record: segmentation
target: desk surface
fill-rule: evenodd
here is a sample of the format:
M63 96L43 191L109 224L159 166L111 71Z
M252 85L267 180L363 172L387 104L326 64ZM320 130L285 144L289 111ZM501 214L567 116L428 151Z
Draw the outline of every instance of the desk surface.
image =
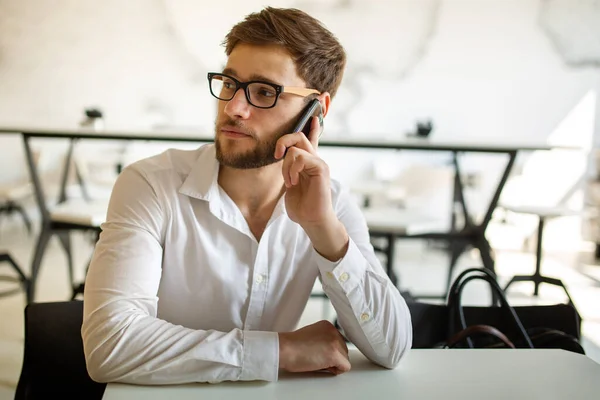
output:
M397 138L381 137L363 138L329 139L325 135L320 142L320 146L329 147L358 148L365 149L404 149L438 151L455 151L497 153L505 153L519 151L549 150L553 147L543 142L521 142L513 140L509 141L461 139L451 140L440 140L433 138L401 137ZM32 137L45 138L73 138L84 139L157 141L180 142L213 142L213 137L206 136L206 132L182 131L116 131L109 130L97 131L86 129L45 129L26 127L0 127L0 134L8 134L21 133Z
M168 399L172 400L211 399L260 400L283 399L375 400L432 399L456 400L475 399L597 399L600 394L600 365L585 356L561 350L506 350L411 350L395 370L386 370L371 363L355 350L351 350L352 371L339 376L333 376L323 373L281 374L278 382L227 382L216 384L198 384L154 387L119 384L108 384L103 400Z

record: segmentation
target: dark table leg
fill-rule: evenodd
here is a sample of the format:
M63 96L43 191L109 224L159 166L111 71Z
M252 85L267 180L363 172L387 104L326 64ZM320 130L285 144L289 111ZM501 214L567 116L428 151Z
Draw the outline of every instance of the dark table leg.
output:
M30 136L23 133L23 140L25 153L30 176L34 189L34 193L37 205L41 215L42 225L38 239L37 244L32 263L27 291L27 303L34 302L36 284L43 251L49 240L48 230L46 228L50 221L49 211L46 205L45 197L34 159L33 153L29 142Z
M464 226L457 231L454 231L447 237L450 242L451 258L448 274L449 284L453 270L460 256L471 247L478 249L482 260L483 267L495 274L495 259L493 251L485 234L492 217L494 211L497 207L499 199L513 168L517 153L515 150L508 153L509 158L501 178L489 204L485 215L480 224L476 224L473 220L466 203L465 194L465 189L461 179L461 169L458 160L458 156L457 152L453 152L453 163L455 171L455 181L454 198L460 206L464 219ZM492 292L492 299L494 302L498 300L495 292ZM457 220L453 215L453 226ZM452 229L456 229L454 225Z
M480 251L484 267L493 272L495 271L494 264L494 258L492 249L485 235L488 226L491 220L494 211L497 207L500 197L512 170L516 157L516 151L512 151L508 153L509 159L488 207L485 216L479 225L474 224L468 212L464 198L464 189L461 182L459 185L461 204L465 213L465 226L464 233L466 233L466 237L470 239L471 244ZM460 170L457 162L454 167L459 171Z
M396 236L393 234L388 234L386 238L387 243L386 252L386 272L391 281L395 287L398 287L398 277L393 269L393 265L395 257L395 248Z
M49 215L42 186L36 166L34 159L33 153L29 142L30 138L27 134L23 134L23 141L27 164L34 190L35 199L43 221L49 220Z
M491 247L486 237L486 231L494 212L497 207L501 194L512 171L517 153L515 150L508 153L509 158L504 171L501 177L496 190L489 205L485 215L480 225L475 228L473 236L474 240L474 246L479 250L484 267L495 274L495 258ZM494 303L498 300L496 292L492 292L492 299Z
M450 232L430 233L411 235L394 235L394 238L428 239L447 242L450 253L450 262L448 274L448 284L444 293L439 295L412 295L416 298L431 299L442 299L446 297L453 271L461 255L470 248L477 248L481 256L483 267L495 274L495 259L493 250L485 234L493 213L497 207L501 194L512 171L516 157L517 151L507 151L508 161L482 221L478 224L475 223L466 203L464 186L460 178L461 172L458 157L458 152L453 152L453 163L455 170L455 182L453 198L459 205L464 218L464 223L463 227L457 227L455 210L453 210L453 223ZM384 253L387 259L386 270L390 276L393 272L393 250L389 248L390 234L386 232L371 232L372 237L385 238L388 242L388 246L381 248L374 246L375 250ZM497 294L492 291L492 301L497 302Z
M76 140L74 139L70 139L68 148L66 156L65 155L63 170L61 178L61 184L57 203L61 203L66 201L67 197L66 190L73 152Z

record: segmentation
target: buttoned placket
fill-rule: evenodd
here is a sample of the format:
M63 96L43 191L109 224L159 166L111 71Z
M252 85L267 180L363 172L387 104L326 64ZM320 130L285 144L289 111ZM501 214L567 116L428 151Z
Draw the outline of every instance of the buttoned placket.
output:
M244 324L244 330L255 330L259 329L268 291L269 276L268 265L268 250L266 240L261 240L260 242L253 241L253 249L256 253L251 271L252 275L249 286L249 303ZM266 229L263 235L263 239L269 234Z
M244 330L260 330L262 317L266 302L269 285L269 267L270 263L269 254L269 246L271 233L273 224L277 223L278 218L284 214L283 197L277 204L271 217L266 226L262 236L259 242L253 241L253 249L257 249L252 270L252 278L250 284L250 292L248 309L244 324Z

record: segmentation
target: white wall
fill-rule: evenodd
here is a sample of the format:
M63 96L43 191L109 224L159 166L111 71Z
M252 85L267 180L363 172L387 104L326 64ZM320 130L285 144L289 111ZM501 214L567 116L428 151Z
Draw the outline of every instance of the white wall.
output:
M594 72L589 70L579 71L566 68L536 23L539 1L471 1L444 1L438 27L429 51L411 78L391 86L396 92L396 98L381 105L376 100L378 91L372 91L367 104L374 112L378 107L381 117L377 119L379 129L394 133L394 127L388 122L396 120L401 127L407 129L414 118L432 115L439 128L438 134L447 137L461 136L478 137L544 139L593 84ZM382 86L388 86L388 82L376 82Z
M334 1L301 1L270 1L270 5L295 5L315 13L339 36L348 50L350 61L349 70L326 126L328 136L398 136L412 130L417 119L432 118L435 126L434 135L441 138L489 138L511 140L529 139L543 141L596 82L598 70L567 67L539 25L541 0L354 1L343 7ZM76 127L86 106L97 105L105 111L107 128L131 129L148 128L156 124L194 128L211 134L215 106L207 90L205 72L219 69L225 59L218 44L229 27L246 13L260 8L262 1L230 0L209 3L189 0L38 0L0 0L0 124L54 127ZM334 174L346 181L360 174L373 155L360 152L327 152ZM0 137L4 161L21 157ZM495 168L498 163L473 157L470 168ZM0 180L14 179L22 170L1 171ZM418 155L407 155L402 161L412 160Z

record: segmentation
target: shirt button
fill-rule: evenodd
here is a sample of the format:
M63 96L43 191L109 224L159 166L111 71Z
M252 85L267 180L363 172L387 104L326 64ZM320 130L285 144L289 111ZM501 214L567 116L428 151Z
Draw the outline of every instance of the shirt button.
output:
M370 319L370 315L366 313L362 313L360 317L361 321L365 322L369 320Z
M328 274L327 275L330 279L334 279L335 278L334 274L330 271L326 273Z
M349 278L349 277L348 273L345 273L345 272L341 274L339 278L340 282L346 282Z
M260 274L258 275L257 275L256 279L256 283L261 283L265 280L264 275Z

